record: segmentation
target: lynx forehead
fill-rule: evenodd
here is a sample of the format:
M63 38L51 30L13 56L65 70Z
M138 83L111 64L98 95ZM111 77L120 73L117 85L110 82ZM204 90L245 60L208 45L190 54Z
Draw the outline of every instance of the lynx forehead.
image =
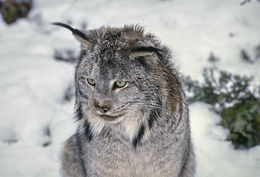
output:
M69 29L81 45L81 57L77 63L75 75L76 97L76 117L78 121L77 133L67 140L63 151L62 162L62 172L65 177L79 176L96 177L142 177L146 176L157 177L194 177L195 162L190 135L188 111L186 104L181 82L177 71L173 66L170 52L154 35L145 33L141 26L126 26L122 28L102 27L98 29L83 32L63 23L53 23L57 25Z

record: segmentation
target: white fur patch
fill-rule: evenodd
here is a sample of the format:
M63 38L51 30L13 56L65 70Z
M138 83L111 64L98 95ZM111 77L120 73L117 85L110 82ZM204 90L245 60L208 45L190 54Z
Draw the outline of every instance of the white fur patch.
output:
M141 123L140 118L138 116L132 115L130 115L126 117L125 118L121 123L122 129L129 138L130 141L132 141L134 137L135 136L136 136L139 126L140 128Z
M100 118L95 116L91 116L91 118L89 118L89 121L92 127L92 130L91 130L94 135L98 135L102 130L104 127L106 123L105 120L104 120Z
M137 133L141 125L144 121L143 122L144 117L141 117L141 115L134 111L131 111L127 114L121 117L113 122L107 121L95 115L90 111L90 110L83 113L86 115L90 115L92 116L88 116L88 120L91 125L91 130L93 134L94 135L98 135L107 124L109 126L116 131L121 133L131 141L133 140Z

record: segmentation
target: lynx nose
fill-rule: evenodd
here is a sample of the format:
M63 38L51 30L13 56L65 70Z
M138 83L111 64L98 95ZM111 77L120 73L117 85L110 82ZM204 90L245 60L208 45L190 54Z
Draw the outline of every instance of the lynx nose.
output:
M112 102L109 100L96 100L95 98L94 102L94 106L97 111L102 114L104 114L108 112L110 109L111 111L112 106Z

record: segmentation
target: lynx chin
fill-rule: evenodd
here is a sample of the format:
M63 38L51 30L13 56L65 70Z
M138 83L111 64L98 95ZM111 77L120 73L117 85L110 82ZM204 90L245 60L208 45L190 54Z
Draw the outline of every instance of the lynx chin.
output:
M162 45L154 35L145 33L141 26L125 26L121 28L105 27L84 32L62 23L52 23L70 30L81 45L81 56L77 64L75 74L76 101L75 106L76 117L78 125L77 132L66 141L63 149L61 170L63 177L191 177L195 176L195 159L190 135L189 114L181 81L178 72L173 65L169 49Z

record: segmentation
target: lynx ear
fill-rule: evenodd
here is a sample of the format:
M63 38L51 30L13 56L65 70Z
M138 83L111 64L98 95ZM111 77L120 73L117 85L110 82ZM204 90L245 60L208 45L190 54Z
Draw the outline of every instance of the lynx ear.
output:
M161 54L159 53L164 51L162 50L161 49L150 46L147 47L139 47L132 50L130 54L130 57L136 58L141 57L150 56L154 54L156 54L160 60L163 60L163 58Z
M58 22L54 22L54 23L51 24L53 25L60 26L70 30L73 34L76 39L81 43L81 47L83 50L89 48L92 44L92 40L84 33L77 29L75 29L70 26L69 25Z

